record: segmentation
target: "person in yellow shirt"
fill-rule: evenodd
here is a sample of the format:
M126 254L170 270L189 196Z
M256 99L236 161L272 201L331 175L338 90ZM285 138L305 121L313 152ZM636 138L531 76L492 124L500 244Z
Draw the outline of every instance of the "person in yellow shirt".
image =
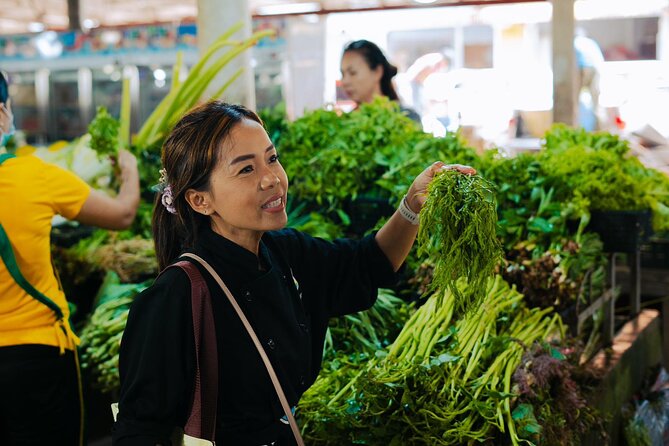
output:
M0 154L0 276L0 431L3 445L83 445L83 401L76 347L79 341L69 325L68 305L51 262L50 237L52 219L56 214L87 225L116 230L126 228L133 222L139 202L139 181L136 158L127 151L120 150L118 160L121 176L119 194L113 198L91 188L74 174L31 155L16 157L11 154ZM0 103L0 139L13 127L10 102L6 99ZM7 84L0 72L0 84Z

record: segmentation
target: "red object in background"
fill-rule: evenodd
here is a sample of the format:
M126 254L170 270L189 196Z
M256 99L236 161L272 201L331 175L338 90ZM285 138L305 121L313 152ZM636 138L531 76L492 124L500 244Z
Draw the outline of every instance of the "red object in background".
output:
M626 123L619 115L615 117L615 123L616 127L620 130L624 130L626 126Z

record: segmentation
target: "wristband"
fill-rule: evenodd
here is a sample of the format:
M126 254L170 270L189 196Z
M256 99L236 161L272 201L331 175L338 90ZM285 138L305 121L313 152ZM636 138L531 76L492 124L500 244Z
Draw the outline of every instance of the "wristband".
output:
M406 194L401 201L398 210L401 216L403 217L413 225L419 225L419 215L412 211L409 207L407 203L407 199Z

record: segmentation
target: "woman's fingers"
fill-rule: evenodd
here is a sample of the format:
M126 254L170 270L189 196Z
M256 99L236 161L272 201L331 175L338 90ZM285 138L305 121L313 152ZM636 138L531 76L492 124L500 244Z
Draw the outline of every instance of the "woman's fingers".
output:
M461 173L469 175L474 175L478 172L473 167L465 165L459 164L444 164L442 163L441 169L446 170L456 170L460 172Z

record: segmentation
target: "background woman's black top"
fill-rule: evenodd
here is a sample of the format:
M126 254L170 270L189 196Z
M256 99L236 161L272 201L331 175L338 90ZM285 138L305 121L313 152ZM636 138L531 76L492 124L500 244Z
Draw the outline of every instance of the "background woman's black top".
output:
M254 328L274 367L290 404L296 405L301 395L315 380L320 370L324 339L329 318L370 308L375 301L378 287L393 286L396 277L389 262L372 235L358 241L344 239L329 243L289 229L265 234L261 241L258 256L208 229L201 235L194 251L213 266L234 295ZM141 445L168 444L173 427L185 425L194 379L194 346L190 297L190 283L186 274L178 268L170 268L149 288L138 296L132 306L121 345L120 360L121 389L119 418L114 428L114 445ZM256 349L234 310L214 280L204 269L200 268L211 292L217 336L220 373L217 424L217 445L260 445L291 436L289 427L279 420L284 415L268 374Z

